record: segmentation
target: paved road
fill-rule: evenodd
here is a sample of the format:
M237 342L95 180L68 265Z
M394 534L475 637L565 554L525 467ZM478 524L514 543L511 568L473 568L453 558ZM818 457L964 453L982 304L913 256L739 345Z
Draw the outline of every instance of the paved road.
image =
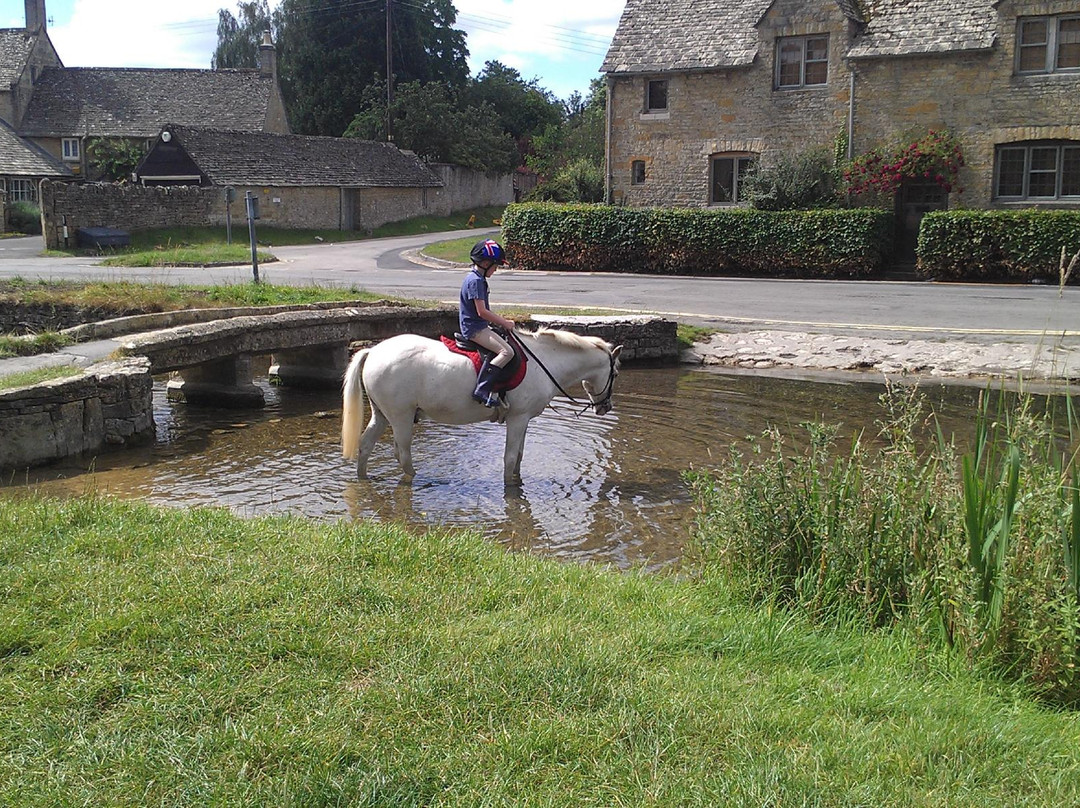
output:
M974 342L1038 342L1049 336L1070 341L1080 339L1080 287L1059 288L1045 285L964 284L890 281L832 281L674 277L502 270L491 281L493 306L574 306L662 313L684 321L742 330L766 328L779 330L964 340ZM478 230L434 235L272 249L281 261L260 266L263 281L297 285L316 284L350 287L391 295L456 302L462 269L424 266L406 258L408 252L438 239L477 236L489 231ZM94 258L50 259L37 257L40 239L9 239L0 241L0 278L97 279L193 283L243 282L251 279L251 267L152 270L100 267Z

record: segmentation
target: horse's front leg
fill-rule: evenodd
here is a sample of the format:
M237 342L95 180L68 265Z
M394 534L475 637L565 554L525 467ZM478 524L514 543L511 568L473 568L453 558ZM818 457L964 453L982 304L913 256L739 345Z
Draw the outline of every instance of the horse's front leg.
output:
M506 442L504 454L504 484L508 486L518 486L522 483L520 471L527 427L529 421L528 417L515 417L512 410L511 415L507 420L507 427Z

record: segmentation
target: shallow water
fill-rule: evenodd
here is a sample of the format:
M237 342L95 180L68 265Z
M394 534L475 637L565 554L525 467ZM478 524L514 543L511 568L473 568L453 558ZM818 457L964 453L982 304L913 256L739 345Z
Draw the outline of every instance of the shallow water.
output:
M95 491L173 506L224 505L243 515L290 511L321 519L375 519L422 527L435 525L470 526L507 545L561 558L657 568L677 562L695 519L690 493L681 475L687 468L713 465L725 458L729 447L774 425L797 439L801 422L819 420L870 433L883 412L876 401L884 388L869 382L829 383L676 368L626 369L619 376L613 412L602 419L561 404L532 422L527 436L520 490L506 491L502 483L503 426L488 424L452 427L425 422L418 426L414 443L415 481L403 486L388 435L378 443L369 466L370 480L360 481L339 454L340 400L336 392L314 393L264 386L268 407L256 413L190 408L165 401L163 381L154 386L158 440L153 446L101 456L90 466L51 467L4 480L8 492L28 488L61 495ZM967 387L937 387L925 390L949 430L968 430L979 389Z

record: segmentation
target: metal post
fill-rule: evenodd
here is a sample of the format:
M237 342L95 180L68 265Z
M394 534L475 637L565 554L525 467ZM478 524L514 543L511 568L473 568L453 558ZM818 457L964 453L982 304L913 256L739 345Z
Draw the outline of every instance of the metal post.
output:
M258 265L255 221L258 217L258 200L251 191L247 191L245 197L251 252L253 279L256 284L260 282Z
M387 100L386 120L387 132L387 141L392 143L393 139L391 124L392 115L391 110L393 98L392 47L392 23L391 0L386 0L385 6L386 26L386 66Z

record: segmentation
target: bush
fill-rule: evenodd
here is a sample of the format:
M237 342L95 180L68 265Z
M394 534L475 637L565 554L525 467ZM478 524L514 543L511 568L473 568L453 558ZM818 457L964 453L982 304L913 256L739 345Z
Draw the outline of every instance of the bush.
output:
M38 235L42 233L40 209L36 205L26 202L16 202L8 206L8 220L13 230L29 235Z
M791 452L779 430L771 429L746 457L733 449L726 467L690 477L701 509L695 552L703 573L720 575L752 602L771 602L806 611L819 620L856 620L868 626L903 625L928 642L944 642L973 662L987 663L1000 673L1026 681L1043 698L1061 704L1080 706L1080 469L1076 456L1080 425L1068 405L1063 420L1049 408L1038 412L1031 395L990 406L986 395L977 414L974 448L964 457L940 435L922 449L917 435L935 431L921 399L914 391L901 395L891 391L881 398L886 411L876 449L858 435L846 452L837 452L835 427L809 424L803 450Z
M555 267L573 270L681 274L846 277L867 276L879 267L890 250L893 227L893 214L874 209L786 211L771 212L746 209L639 209L600 205L529 203L509 205L503 217L503 241L515 264L527 268Z
M1080 212L1051 210L992 211L957 210L930 212L922 220L918 237L917 270L922 276L941 279L1036 280L1058 283L1062 248L1070 256L1080 250Z
M783 154L775 165L764 167L755 164L743 181L742 188L752 206L760 210L790 210L835 207L840 201L837 191L840 176L832 154L824 149L791 155Z
M602 201L604 196L605 179L602 165L596 164L585 158L581 158L572 162L560 169L554 178L537 186L529 196L529 201L571 203L575 202L593 203Z

